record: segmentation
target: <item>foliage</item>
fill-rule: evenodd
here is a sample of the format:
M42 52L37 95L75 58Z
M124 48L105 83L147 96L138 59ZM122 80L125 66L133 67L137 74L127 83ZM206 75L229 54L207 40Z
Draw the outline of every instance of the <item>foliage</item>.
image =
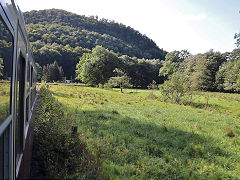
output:
M84 54L81 58L79 62L76 67L77 79L80 79L82 82L93 85L103 84L107 82L108 79L112 76L113 76L113 70L119 66L120 62L118 58L115 54L100 46L96 46L92 51L92 54Z
M81 47L78 46L73 48L69 45L65 45L55 43L55 42L51 44L49 43L46 44L40 41L40 40L35 42L31 43L34 56L35 60L39 63L39 65L43 67L44 65L51 64L55 62L56 60L60 67L61 65L66 76L70 79L71 76L74 77L75 67L77 63L79 58L81 57L83 53L91 51L89 49L85 49Z
M159 72L159 76L162 76L166 78L171 75L177 71L181 63L190 56L190 53L186 50L183 50L179 51L174 51L170 52L166 55L165 60L163 63L163 65L160 69Z
M3 58L0 58L0 77L3 76L3 67L4 69L3 62Z
M42 85L40 90L39 97L40 102L38 112L38 121L36 121L35 134L37 143L39 147L39 154L44 163L48 178L53 179L95 179L100 178L101 161L98 156L90 153L84 140L78 133L72 134L72 126L74 125L74 121L70 115L65 116L64 112L62 109L62 105L52 96L51 92Z
M127 63L126 64L124 69L126 73L131 79L131 84L135 87L147 88L147 87L154 79L158 84L163 83L163 78L158 76L159 72L159 69L162 65L160 61L161 60L155 59L150 60L148 59L138 59L130 58L131 60Z
M81 80L82 82L91 84L93 85L104 84L110 77L119 76L114 70L118 69L124 72L124 74L130 78L130 83L135 87L139 87L146 88L154 79L158 83L162 83L162 79L158 75L159 68L161 67L161 62L157 59L140 59L130 57L126 55L120 57L116 54L100 46L96 46L92 51L92 53L86 53L81 57L79 62L76 66L76 72L77 76L76 78Z
M216 79L216 73L218 72L219 68L224 61L226 61L225 57L220 53L219 52L215 52L211 50L203 54L199 54L192 56L191 56L182 63L179 69L179 71L185 75L188 79L191 85L191 88L195 90L213 91L216 90L217 86Z
M174 73L174 74L170 76L169 80L165 81L164 84L160 85L159 88L162 95L162 98L164 102L169 102L173 103L182 104L189 103L190 101L191 95L188 84L186 78L179 73Z
M153 80L152 83L151 83L148 85L148 89L157 90L158 89L158 85L157 85L155 80Z
M42 67L52 63L56 60L60 66L62 66L67 78L75 77L75 68L80 57L85 53L87 53L92 49L98 45L122 55L127 55L133 57L153 59L153 58L164 59L166 52L158 47L155 42L139 32L128 26L104 19L99 20L94 17L89 17L77 15L63 10L52 9L50 10L35 11L25 12L24 14L26 25L33 51L35 59Z
M124 92L122 91L124 87L125 88L132 88L132 86L130 82L130 78L125 74L124 75L115 77L111 77L108 81L104 86L104 87L111 88L115 87L115 88L117 87L121 89L121 92Z
M41 79L43 75L43 71L42 73L43 70L41 66L40 67L39 63L35 63L37 71L37 79L40 83L41 81Z
M64 79L64 73L62 67L58 65L58 64L55 60L54 63L43 67L43 72L44 80L48 82L63 81Z
M120 93L118 88L110 90L77 86L60 86L52 85L51 90L56 98L64 105L64 111L72 115L77 122L79 130L87 137L86 141L91 150L96 151L102 148L101 157L104 161L102 171L104 179L240 179L240 175L239 168L240 164L239 159L240 154L239 147L240 143L239 138L240 132L239 130L240 98L239 94L204 92L200 92L193 98L195 103L201 104L205 104L205 96L209 96L209 109L165 103L155 99L147 98L153 90L145 90L137 89L125 90L125 93ZM230 126L235 135L234 138L226 136L226 128ZM154 95L160 97L160 92L156 91Z
M9 116L10 112L10 89L11 85L9 81L1 81L0 79L0 124Z
M236 33L234 37L235 41L236 39L236 44L239 49L240 45L240 33Z
M222 91L239 92L240 92L239 80L240 74L240 49L236 49L232 52L227 54L227 57L228 61L222 64L219 70L216 75L216 81L218 90Z
M28 30L29 31L30 41L34 42L40 40L46 43L51 43L55 42L59 44L63 44L64 46L68 44L72 47L80 46L84 48L91 49L98 45L102 46L108 49L121 54L126 54L130 56L135 56L139 58L155 58L164 59L165 55L165 51L164 51L157 46L155 42L139 32L128 26L121 24L105 19L99 19L93 16L88 17L75 14L63 10L52 9L46 10L25 12L24 15Z

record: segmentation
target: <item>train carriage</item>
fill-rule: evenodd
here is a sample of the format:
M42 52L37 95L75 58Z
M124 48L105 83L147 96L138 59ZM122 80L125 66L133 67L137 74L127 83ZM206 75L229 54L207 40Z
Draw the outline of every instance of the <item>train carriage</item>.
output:
M0 0L0 179L19 179L29 172L29 160L31 155L32 129L33 109L36 97L36 75L37 73L26 30L23 16L17 4L14 0Z

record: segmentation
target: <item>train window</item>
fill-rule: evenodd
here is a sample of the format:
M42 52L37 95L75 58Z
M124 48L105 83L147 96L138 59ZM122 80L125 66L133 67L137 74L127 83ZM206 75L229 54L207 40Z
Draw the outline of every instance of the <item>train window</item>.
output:
M31 76L32 74L31 79L31 88L33 85L33 67L31 67Z
M12 67L12 63L13 43L13 38L11 34L8 30L7 28L0 18L0 127L2 123L10 114L11 90L11 82L12 70L11 72Z
M30 76L31 78L30 71L30 66L31 68L30 63L28 63L27 70L27 77L26 88L28 93L30 90Z
M28 123L29 119L29 104L30 98L29 100L30 93L29 95L26 99L26 120Z
M25 69L26 63L25 59L20 56L20 57L17 61L17 108L15 130L15 139L16 143L15 148L16 163L18 163L21 153L22 155L23 147L23 143L24 131L23 133L24 125L24 109L25 109L23 105L24 103L24 94L25 88L24 90L25 80Z

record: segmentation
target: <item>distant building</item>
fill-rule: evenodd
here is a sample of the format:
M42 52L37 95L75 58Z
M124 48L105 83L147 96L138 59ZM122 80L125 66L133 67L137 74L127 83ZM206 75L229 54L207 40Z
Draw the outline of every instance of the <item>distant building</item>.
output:
M65 83L71 83L71 80L66 80Z

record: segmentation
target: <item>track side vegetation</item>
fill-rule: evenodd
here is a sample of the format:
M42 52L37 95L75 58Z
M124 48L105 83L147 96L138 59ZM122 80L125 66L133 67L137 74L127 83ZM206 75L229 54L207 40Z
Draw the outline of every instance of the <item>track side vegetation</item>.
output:
M70 114L65 114L62 108L62 104L53 97L51 92L44 86L42 86L39 93L39 101L37 111L37 118L35 130L35 143L37 148L37 154L44 167L42 171L46 173L46 177L49 179L99 179L102 162L99 156L99 152L96 152L96 154L92 154L88 149L87 145L83 136L73 131L74 121Z

